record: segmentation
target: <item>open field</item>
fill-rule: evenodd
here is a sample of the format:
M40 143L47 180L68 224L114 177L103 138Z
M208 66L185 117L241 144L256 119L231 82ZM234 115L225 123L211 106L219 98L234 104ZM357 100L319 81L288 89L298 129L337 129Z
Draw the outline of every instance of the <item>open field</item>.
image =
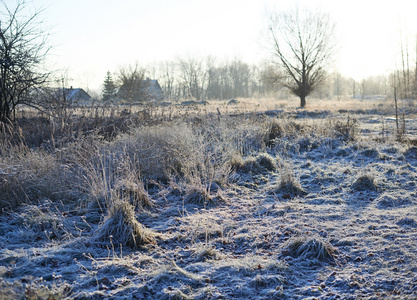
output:
M390 102L364 101L312 101L308 109L299 111L291 101L257 100L242 100L236 106L214 101L206 106L153 108L145 114L143 108L125 114L121 108L90 115L79 113L62 127L49 120L33 117L20 120L21 128L3 127L0 139L0 299L284 299L417 299L417 125L414 106L403 101L399 129L405 128L405 134L397 135L394 111Z

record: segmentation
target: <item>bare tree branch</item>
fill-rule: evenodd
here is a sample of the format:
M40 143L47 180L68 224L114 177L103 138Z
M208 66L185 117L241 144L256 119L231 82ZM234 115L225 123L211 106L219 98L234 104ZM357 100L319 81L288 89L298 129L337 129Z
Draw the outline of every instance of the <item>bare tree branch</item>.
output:
M31 89L46 82L50 72L45 72L42 68L42 64L50 48L46 45L47 35L42 29L42 22L38 20L42 11L37 11L28 17L21 17L22 11L26 5L25 1L18 1L13 10L4 1L0 1L0 5L0 100L0 122L6 122L14 117L14 113L17 105L24 102L30 103L30 93Z

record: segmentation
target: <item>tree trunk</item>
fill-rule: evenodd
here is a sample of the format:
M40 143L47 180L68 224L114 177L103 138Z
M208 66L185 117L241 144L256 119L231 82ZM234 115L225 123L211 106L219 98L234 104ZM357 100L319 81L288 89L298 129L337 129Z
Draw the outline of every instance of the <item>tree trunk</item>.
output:
M300 96L300 106L301 108L305 108L306 102L306 96L302 95L304 96Z

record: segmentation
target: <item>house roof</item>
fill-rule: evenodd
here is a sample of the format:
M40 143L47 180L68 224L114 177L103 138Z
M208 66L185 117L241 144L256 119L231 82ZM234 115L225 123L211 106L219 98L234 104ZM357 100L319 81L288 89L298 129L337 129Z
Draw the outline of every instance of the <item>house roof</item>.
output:
M65 91L65 93L67 100L71 101L80 100L87 100L91 98L91 96L82 89L80 88L67 88L63 91Z

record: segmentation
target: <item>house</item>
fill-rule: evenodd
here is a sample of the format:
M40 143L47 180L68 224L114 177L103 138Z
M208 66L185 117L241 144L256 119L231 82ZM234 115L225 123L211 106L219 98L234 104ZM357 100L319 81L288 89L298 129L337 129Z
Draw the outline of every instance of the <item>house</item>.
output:
M69 102L74 103L86 102L90 100L91 98L91 96L82 89L80 88L74 88L70 87L72 88L66 88L63 90L65 95L65 99Z
M145 90L145 94L147 94L147 98L151 100L156 100L158 101L163 99L164 97L163 92L157 80L152 80L148 78L145 79L147 80L143 80L143 89Z

